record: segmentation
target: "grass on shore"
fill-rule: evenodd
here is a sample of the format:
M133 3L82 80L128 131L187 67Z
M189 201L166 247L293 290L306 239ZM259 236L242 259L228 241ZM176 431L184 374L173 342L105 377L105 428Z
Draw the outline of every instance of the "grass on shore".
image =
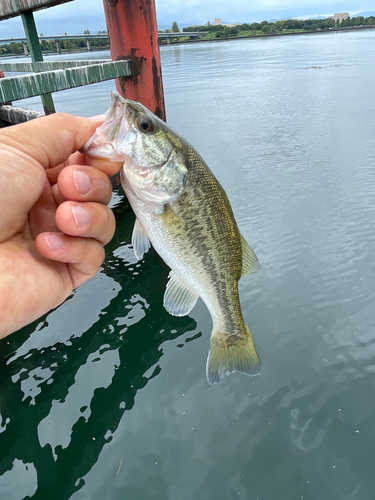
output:
M323 30L320 29L311 31L307 31L302 29L285 29L281 32L269 33L265 33L261 30L255 31L241 31L236 35L229 35L228 37L224 37L216 38L217 31L212 31L203 37L198 40L213 40L213 39L217 40L230 38L231 39L250 37L258 37L263 36L287 34L298 33L315 33ZM187 42L191 41L188 37L183 37L179 38L176 32L176 38L171 40L172 43L176 41L181 42ZM161 42L163 45L167 43L166 39Z

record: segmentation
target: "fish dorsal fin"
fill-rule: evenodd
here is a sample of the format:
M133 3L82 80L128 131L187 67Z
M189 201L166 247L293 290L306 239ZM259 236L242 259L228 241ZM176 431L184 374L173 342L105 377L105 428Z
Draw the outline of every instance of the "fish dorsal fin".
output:
M137 259L140 260L143 256L149 249L151 245L150 241L142 225L136 217L135 225L133 229L132 238L133 251Z
M241 276L248 274L255 273L259 272L260 268L259 262L255 254L242 235L241 236L242 258L242 269Z
M192 310L196 303L199 296L193 292L177 277L172 270L169 275L169 280L166 287L163 304L166 310L173 316L185 316Z

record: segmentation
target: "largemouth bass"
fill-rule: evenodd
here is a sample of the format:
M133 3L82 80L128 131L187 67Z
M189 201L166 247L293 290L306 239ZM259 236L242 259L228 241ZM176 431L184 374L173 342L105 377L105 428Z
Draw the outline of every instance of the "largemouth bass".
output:
M103 124L85 146L83 152L91 156L124 162L121 172L121 182L127 197L136 215L132 241L135 256L140 260L152 245L171 270L164 297L164 306L169 313L176 316L186 316L194 307L199 296L204 301L212 317L213 327L206 370L208 382L212 384L220 381L228 374L237 371L252 375L260 373L260 363L250 330L244 323L239 300L238 281L242 275L259 271L259 264L256 256L239 231L226 193L204 161L193 147L141 104L121 97L117 92L113 92L111 106Z

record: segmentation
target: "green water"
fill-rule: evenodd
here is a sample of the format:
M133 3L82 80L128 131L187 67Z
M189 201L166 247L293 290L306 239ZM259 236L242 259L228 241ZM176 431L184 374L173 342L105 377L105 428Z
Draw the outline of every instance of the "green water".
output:
M374 265L375 231L375 31L162 47L162 60L168 122L197 148L228 192L239 227L261 262L261 273L240 279L241 304L245 320L252 331L263 366L261 376L251 378L236 373L216 386L209 386L204 375L212 319L200 300L188 318L172 318L161 305L169 270L152 250L137 264L130 245L134 216L124 208L121 190L115 193L112 203L118 224L114 239L106 248L106 260L97 276L74 293L62 306L0 343L0 499L81 500L233 500L373 500L375 488L375 350ZM56 94L57 109L86 115L97 114L108 107L113 82ZM41 106L34 98L29 107Z
M160 301L168 271L155 254L150 255L147 266L133 265L114 255L118 248L129 243L134 217L118 210L118 233L106 250L107 257L103 269L84 291L77 292L61 307L30 327L2 342L1 377L1 414L7 431L0 433L0 452L1 474L17 462L31 465L22 468L28 477L35 469L38 474L38 488L33 498L68 498L85 482L81 480L97 462L105 444L111 442L125 412L133 409L137 392L145 387L149 381L160 373L159 360L163 354L162 343L184 336L178 345L182 347L193 338L183 335L195 329L197 323L190 318L174 319L164 310ZM15 473L12 481L6 483L3 492L21 499L14 490L23 484ZM49 444L52 440L57 445L53 451ZM18 347L18 354L14 360L14 352Z

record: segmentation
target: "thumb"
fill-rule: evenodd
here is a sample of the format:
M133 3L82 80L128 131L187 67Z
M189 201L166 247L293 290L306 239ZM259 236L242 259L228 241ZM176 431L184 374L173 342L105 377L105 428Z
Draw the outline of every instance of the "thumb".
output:
M26 123L2 129L0 133L0 182L2 193L0 199L0 241L4 241L21 229L25 222L29 211L39 198L45 185L46 179L45 169L56 166L63 162L74 152L81 148L102 122L102 118L92 120L65 114L55 114L45 117L36 119Z

